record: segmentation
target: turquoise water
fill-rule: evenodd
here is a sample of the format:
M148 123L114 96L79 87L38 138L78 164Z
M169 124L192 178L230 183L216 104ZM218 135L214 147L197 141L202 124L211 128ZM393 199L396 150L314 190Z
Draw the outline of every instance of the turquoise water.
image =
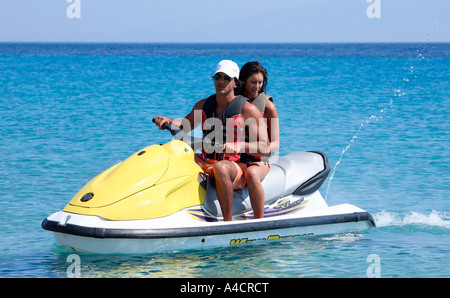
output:
M149 144L167 142L171 137L150 123L153 116L183 117L197 100L215 92L210 78L218 61L231 58L241 66L246 62L257 58L269 71L268 93L274 97L280 118L282 143L280 153L284 155L291 151L320 150L327 154L333 171L320 190L330 205L349 203L367 210L375 217L378 227L364 232L322 236L294 241L283 241L223 248L205 251L181 251L149 255L127 256L81 254L81 277L366 277L372 255L379 256L379 276L384 277L450 277L450 205L448 198L450 187L450 140L449 136L450 76L450 44L249 44L99 44L0 44L0 199L0 277L67 277L69 252L57 246L52 233L40 229L41 222L48 215L63 208L75 193L95 175Z

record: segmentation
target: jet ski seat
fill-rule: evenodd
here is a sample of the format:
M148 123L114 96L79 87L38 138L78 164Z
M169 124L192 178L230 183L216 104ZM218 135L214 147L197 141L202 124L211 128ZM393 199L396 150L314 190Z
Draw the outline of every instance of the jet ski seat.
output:
M280 198L287 196L292 194L302 196L308 195L318 190L326 178L330 170L326 155L320 152L294 152L282 157L278 156L272 157L270 161L271 169L261 183L265 193L265 204L271 204ZM207 178L206 194L204 206L207 211L216 216L222 216L220 205L218 200L214 180L208 177ZM234 191L233 204L233 215L244 213L252 209L247 186L242 189Z

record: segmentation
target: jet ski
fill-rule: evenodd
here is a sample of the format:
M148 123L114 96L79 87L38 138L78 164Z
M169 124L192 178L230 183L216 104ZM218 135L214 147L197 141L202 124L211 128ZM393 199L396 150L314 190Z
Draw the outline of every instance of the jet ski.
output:
M330 170L326 154L317 151L303 152L293 152L285 156L272 157L270 171L261 183L265 192L264 218L254 219L247 188L233 192L233 221L223 221L213 179L209 178L194 161L194 150L203 140L183 133L177 128L165 123L165 127L175 138L168 143L152 145L138 151L122 162L106 170L87 183L72 199L63 210L50 215L42 223L42 228L53 232L58 244L74 251L107 254L139 254L230 246L256 242L280 240L364 230L376 226L372 216L364 210L349 204L328 206L318 190L329 174ZM210 146L217 146L211 141Z

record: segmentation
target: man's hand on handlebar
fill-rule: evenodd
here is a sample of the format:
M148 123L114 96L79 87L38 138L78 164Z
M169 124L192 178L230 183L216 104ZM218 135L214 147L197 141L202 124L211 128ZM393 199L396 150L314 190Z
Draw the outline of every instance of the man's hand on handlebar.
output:
M159 116L155 117L157 118L153 118L153 122L158 126L160 130L163 130L167 128L162 126L166 123L170 125L171 123L172 125L173 119L167 117Z

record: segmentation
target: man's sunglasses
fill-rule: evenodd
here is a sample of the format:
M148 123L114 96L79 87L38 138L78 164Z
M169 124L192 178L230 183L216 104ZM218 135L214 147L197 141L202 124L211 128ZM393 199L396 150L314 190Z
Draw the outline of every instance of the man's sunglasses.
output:
M226 82L231 82L232 78L227 75L222 76L222 75L218 73L216 74L215 74L212 78L217 81L223 78Z

